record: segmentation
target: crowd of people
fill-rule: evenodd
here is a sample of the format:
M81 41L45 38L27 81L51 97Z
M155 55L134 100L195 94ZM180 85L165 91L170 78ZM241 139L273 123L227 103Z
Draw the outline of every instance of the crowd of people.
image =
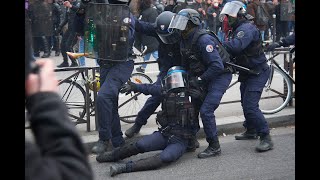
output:
M108 60L109 45L99 47L97 63L100 67L100 87L97 98L96 108L99 138L91 151L97 154L96 160L101 163L118 161L137 154L152 151L162 150L160 153L145 159L111 165L110 175L155 169L176 161L185 153L195 151L199 146L196 135L199 130L199 116L201 117L208 147L196 156L201 159L221 155L215 112L232 79L232 73L239 72L241 103L245 119L244 124L245 132L235 137L236 140L260 139L255 149L258 153L274 149L267 121L259 108L259 102L263 88L271 72L261 43L269 37L268 29L273 25L272 16L280 6L280 13L284 11L278 1L267 2L256 0L249 1L197 0L193 2L174 0L155 2L151 0L109 0L108 4L129 5L131 11L120 16L127 25L126 29L128 34L125 46L114 47L116 61ZM87 159L87 153L74 127L67 116L67 109L57 95L57 81L53 74L53 62L49 59L34 59L39 56L39 51L44 50L43 58L50 58L52 47L55 47L56 55L61 51L64 62L57 67L68 67L70 58L71 67L78 66L76 59L68 56L66 52L71 51L78 38L84 36L83 21L83 3L75 0L48 2L44 0L35 0L26 6L26 25L30 25L31 32L27 32L25 61L26 71L26 107L30 114L31 127L36 136L37 145L26 142L26 179L40 178L49 170L56 169L52 174L69 179L92 179L92 171ZM118 109L119 93L128 93L133 91L152 95L139 112L134 125L124 133L129 138L135 136L160 104L162 109L157 114L156 120L159 125L158 130L131 143L126 143L121 128ZM147 45L146 62L151 55L157 59L160 71L154 84L138 84L128 81L134 68L133 48L140 50ZM289 32L276 33L275 43L269 46L268 50L272 51L276 47L294 44L295 33L286 38ZM261 13L264 9L269 17L264 25L258 24ZM96 24L97 32L109 31L108 27ZM279 16L281 21L292 22L293 18ZM236 66L244 67L256 72L241 70ZM146 65L138 68L144 73ZM51 21L45 21L45 17L50 17ZM277 30L282 24L276 23ZM34 171L41 167L44 171ZM61 43L58 37L62 35ZM103 37L100 33L95 35ZM39 68L34 71L34 66ZM66 23L68 27L64 30Z

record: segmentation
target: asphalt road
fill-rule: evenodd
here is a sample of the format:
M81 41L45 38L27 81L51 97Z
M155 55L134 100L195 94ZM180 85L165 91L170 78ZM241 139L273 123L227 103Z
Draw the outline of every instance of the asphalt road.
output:
M132 180L130 179L162 180L166 179L175 180L175 179L190 180L196 179L201 180L215 179L222 180L272 180L276 179L287 180L295 180L295 128L294 126L272 129L271 133L274 143L274 149L270 151L262 153L257 153L254 149L259 140L241 141L237 141L234 139L234 135L229 135L220 137L220 143L222 151L221 155L217 157L213 157L205 159L199 159L196 157L198 153L202 151L208 146L204 139L199 140L200 144L200 148L193 153L187 153L176 162L165 167L155 170L120 174L114 177L109 177L109 170L111 163L98 163L95 159L96 155L90 155L90 160L95 176L95 180L116 179ZM121 162L125 162L129 160L135 160L153 155L159 151L136 155L121 161Z

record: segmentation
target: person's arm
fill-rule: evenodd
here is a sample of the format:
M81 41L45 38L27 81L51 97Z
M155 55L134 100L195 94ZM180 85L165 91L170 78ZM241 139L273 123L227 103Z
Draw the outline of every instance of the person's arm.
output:
M53 68L54 66L52 61L47 59L43 61L38 59L36 62L41 65L39 76L31 74L26 82L26 108L29 114L30 127L34 135L35 143L33 143L26 141L25 146L25 179L40 180L48 179L63 180L71 180L75 179L80 180L89 180L93 179L93 175L91 167L88 161L87 153L79 135L78 134L74 124L69 120L67 108L57 93L57 80L55 80Z
M208 82L213 79L214 79L224 70L224 66L221 58L216 48L216 46L211 36L209 35L204 35L200 37L197 43L200 47L202 56L202 58L206 67L207 67L206 71L200 76L201 79L207 82Z
M249 46L250 43L254 40L254 36L258 34L259 32L254 26L254 25L247 23L249 27L242 26L237 29L235 33L235 37L227 41L223 42L223 45L229 53L235 56L240 54L245 48Z

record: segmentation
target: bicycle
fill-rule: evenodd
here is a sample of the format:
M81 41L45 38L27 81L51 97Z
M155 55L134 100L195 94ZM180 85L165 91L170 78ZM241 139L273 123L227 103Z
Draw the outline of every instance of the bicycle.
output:
M268 63L271 69L271 72L268 80L263 90L259 104L260 108L264 114L273 114L278 112L285 108L292 100L295 96L294 89L295 80L289 73L291 67L287 70L280 65L274 58L283 53L284 55L289 54L290 56L290 60L292 55L294 52L294 48L287 47L289 48L276 48L272 53L271 51L272 56L268 59Z
M88 122L83 119L87 113L86 107L88 102L89 105L89 116L95 116L95 97L94 92L98 92L100 85L100 74L95 72L95 77L86 76L82 70L81 72L81 68L77 68L80 70L72 76L59 82L59 91L63 100L67 106L69 115L73 121L77 124ZM143 93L133 93L125 94L119 94L119 103L118 108L119 110L120 120L127 123L134 123L135 121L136 112L140 110L144 104L147 98ZM131 74L130 81L138 84L145 83L154 83L150 77L143 73L136 72ZM76 59L87 54L83 53L70 53L69 51L68 56L72 55ZM89 91L89 100L86 100L86 94L85 87L88 86ZM137 57L143 57L143 52L140 54L133 54ZM95 69L99 67L93 67ZM94 89L96 85L96 90Z

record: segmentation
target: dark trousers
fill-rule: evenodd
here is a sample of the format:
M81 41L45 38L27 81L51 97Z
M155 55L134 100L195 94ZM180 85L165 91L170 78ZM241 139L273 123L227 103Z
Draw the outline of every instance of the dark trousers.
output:
M145 136L136 143L137 148L141 151L141 153L160 150L164 150L160 153L160 158L163 162L167 163L175 161L179 159L186 151L188 143L188 139L183 139L176 136L172 136L168 137L164 136L158 131L157 131L152 134Z
M122 85L127 82L130 77L133 70L134 64L133 60L128 60L130 61L120 62L116 64L111 67L106 68L104 67L100 67L100 77L101 87L98 93L96 101L97 101L97 105L98 123L99 139L105 141L110 139L114 147L117 147L122 144L124 140L122 136L123 134L121 130L120 121L118 110L118 105L119 91Z
M270 68L265 68L267 69L262 70L260 74L258 75L250 75L245 81L240 83L241 103L245 119L244 123L243 124L245 128L250 129L256 129L258 133L269 134L269 128L266 120L264 116L259 108L259 100L260 100L263 88L268 79L270 72Z
M72 48L76 43L77 41L76 37L76 33L72 30L68 29L63 35L62 37L61 44L61 53L63 57L63 60L66 61L68 60L68 56L66 52L71 52L73 51Z
M149 97L142 108L138 113L135 123L139 125L144 125L146 124L148 119L155 111L161 103L163 99L163 97L161 96L156 96L152 95L154 96ZM161 80L163 77L158 76L157 81L154 83L159 85L161 84Z
M232 79L232 74L230 73L226 73L222 74L214 80L211 81L208 85L208 92L204 101L200 109L200 116L202 120L204 131L206 135L206 138L208 142L214 138L217 134L216 122L214 113L220 104L222 97L226 91Z

